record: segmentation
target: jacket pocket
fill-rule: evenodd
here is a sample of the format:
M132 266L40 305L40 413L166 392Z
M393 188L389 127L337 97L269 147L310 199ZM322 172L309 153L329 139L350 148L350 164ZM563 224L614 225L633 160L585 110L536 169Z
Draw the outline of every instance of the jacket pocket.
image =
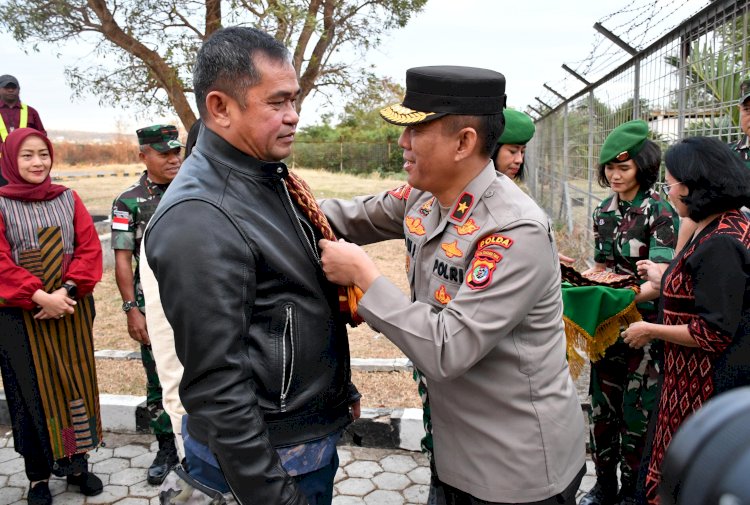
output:
M279 402L279 407L281 412L285 412L289 398L289 393L294 376L294 368L297 350L295 345L296 325L296 321L293 304L288 304L284 305L285 319L284 327L281 338L281 384Z

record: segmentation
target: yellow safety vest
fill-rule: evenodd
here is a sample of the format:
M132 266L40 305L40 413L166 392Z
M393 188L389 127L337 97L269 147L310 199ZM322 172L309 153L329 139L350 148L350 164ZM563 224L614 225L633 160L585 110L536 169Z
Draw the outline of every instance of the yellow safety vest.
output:
M19 128L23 128L27 127L28 123L28 109L27 105L22 103L21 105L20 120ZM0 116L0 139L4 142L9 134L1 114Z

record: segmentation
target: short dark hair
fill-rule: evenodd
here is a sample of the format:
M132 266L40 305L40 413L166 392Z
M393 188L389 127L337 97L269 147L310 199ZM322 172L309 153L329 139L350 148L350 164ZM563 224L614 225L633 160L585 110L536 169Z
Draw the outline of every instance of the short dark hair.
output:
M205 119L206 108L205 103L206 96L212 91L221 91L229 95L244 108L247 89L257 84L262 77L256 67L254 60L256 54L261 53L272 60L282 62L290 62L290 54L285 46L266 33L251 27L229 27L215 31L204 43L197 54L193 75L193 87L199 113Z
M689 217L695 221L699 221L713 214L740 208L750 203L750 172L739 157L725 144L716 138L708 137L689 137L673 145L666 151L665 158L666 167L673 178L688 188L688 194L680 199L687 207Z
M448 132L453 133L457 132L465 127L471 127L476 131L480 149L480 153L489 157L491 156L492 150L503 131L505 122L503 114L478 115L448 115L443 117L443 126Z
M516 180L523 181L525 178L525 162L526 158L524 153L524 161L522 162L516 175L514 178ZM491 155L491 159L496 168L497 166L497 160L499 152L501 148L504 144L498 143L493 150Z
M661 150L657 143L650 140L646 140L640 151L632 159L635 163L637 170L636 179L641 189L647 189L652 187L658 178L661 161ZM605 175L605 169L607 164L599 164L598 169L598 182L601 187L608 188L610 184Z

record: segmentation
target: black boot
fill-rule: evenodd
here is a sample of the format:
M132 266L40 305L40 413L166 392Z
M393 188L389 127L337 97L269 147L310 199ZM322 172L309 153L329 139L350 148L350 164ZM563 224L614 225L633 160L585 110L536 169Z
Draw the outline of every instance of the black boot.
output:
M620 490L618 494L618 498L617 505L638 505L638 501L636 498L636 489L635 485L631 480L627 480L623 479L622 484Z
M40 481L30 488L27 495L27 501L28 505L50 505L52 502L52 498L48 483L47 481Z
M579 500L579 505L618 505L618 494L616 474L614 472L602 473L597 472L597 481L593 488Z
M87 471L76 475L69 475L66 477L68 484L79 486L79 492L86 496L94 496L100 494L103 490L103 482L95 475Z
M152 464L149 468L147 474L147 480L150 485L158 485L162 483L171 469L179 463L175 442L174 435L157 435L159 447L157 454Z

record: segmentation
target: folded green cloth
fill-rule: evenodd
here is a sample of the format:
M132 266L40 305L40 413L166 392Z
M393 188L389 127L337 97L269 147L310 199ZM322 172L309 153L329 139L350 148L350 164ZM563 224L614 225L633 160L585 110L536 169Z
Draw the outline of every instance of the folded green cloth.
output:
M619 336L621 327L626 326L633 322L642 320L634 302L636 291L630 288L614 288L602 286L576 286L568 282L562 282L563 314L567 343L568 360L573 378L577 377L584 364L584 358L577 350L585 352L591 361L596 361L603 356L607 348L615 342Z

